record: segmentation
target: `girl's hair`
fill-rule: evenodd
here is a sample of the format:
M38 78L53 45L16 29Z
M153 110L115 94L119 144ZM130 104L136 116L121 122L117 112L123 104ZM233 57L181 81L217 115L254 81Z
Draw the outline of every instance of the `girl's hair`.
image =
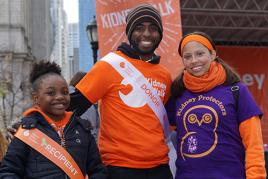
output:
M68 84L75 87L78 83L86 74L86 72L80 71L78 71L72 78L70 81L70 84Z
M240 79L238 75L232 67L231 67L219 57L217 57L216 56L215 61L219 63L224 67L226 74L226 79L223 85L231 85L240 81ZM172 84L171 89L171 93L174 98L177 98L181 96L184 91L185 90L186 90L185 86L183 82L183 73L182 73L178 75L178 76L174 81ZM202 32L194 32L183 36L183 37L180 42L179 47L179 53L181 57L182 55L180 51L181 51L181 43L186 36L196 34L196 35L200 35L208 39L215 50L217 48L211 38L206 34Z
M42 61L35 62L32 67L32 69L30 73L30 78L29 80L32 85L33 91L36 91L38 88L40 84L41 79L48 74L56 74L61 76L61 69L59 65L54 62L47 61L45 60L40 60Z

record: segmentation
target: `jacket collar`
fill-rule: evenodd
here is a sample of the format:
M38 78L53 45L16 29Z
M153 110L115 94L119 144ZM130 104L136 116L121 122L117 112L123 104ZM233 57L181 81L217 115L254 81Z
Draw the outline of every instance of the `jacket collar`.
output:
M133 48L132 49L130 45L124 42L116 49L119 51L120 51L126 55L131 58L140 60L140 59L139 55L136 54L138 54ZM154 55L152 59L153 60L147 61L150 63L155 64L159 64L160 62L160 56Z
M22 128L29 129L36 128L36 127L38 123L42 125L49 125L49 124L39 112L33 112L28 116L23 118L22 123ZM74 125L75 123L79 123L85 130L90 131L91 127L91 125L89 121L82 119L73 115L70 120L70 122L66 125L70 125L70 124Z

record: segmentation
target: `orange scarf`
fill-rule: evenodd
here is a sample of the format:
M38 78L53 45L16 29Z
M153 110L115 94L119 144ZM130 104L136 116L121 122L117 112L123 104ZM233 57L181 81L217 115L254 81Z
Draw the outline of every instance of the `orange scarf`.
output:
M221 64L214 61L213 61L210 66L210 68L208 72L202 76L200 77L195 77L185 70L184 72L183 79L184 84L187 89L193 92L206 92L214 88L215 87L224 83L226 79L226 74L225 70Z
M39 107L35 106L36 107L33 107L27 110L23 113L24 116L28 116L30 113L35 112L39 112L53 128L59 133L61 133L66 125L69 121L72 115L72 112L65 112L65 116L62 120L56 121L55 121L52 119L42 111Z

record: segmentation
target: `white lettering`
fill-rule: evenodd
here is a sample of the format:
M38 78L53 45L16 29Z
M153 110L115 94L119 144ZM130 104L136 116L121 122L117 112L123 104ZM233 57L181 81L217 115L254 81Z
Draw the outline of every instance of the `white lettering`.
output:
M120 26L125 24L126 23L125 20L127 15L131 9L125 9L121 11L107 13L103 14L100 15L102 27L105 29L108 28L112 28ZM167 16L175 13L174 7L172 7L172 0L168 0L162 3L152 4L156 9L158 9L162 17L163 16Z
M113 12L105 14L101 14L100 17L101 17L102 27L105 28L112 28L122 25L126 23L125 20L127 15L130 10L131 9L127 9L117 12Z
M73 166L71 162L59 151L55 148L53 147L49 144L43 145L45 144L41 144L41 146L45 148L45 150L46 150L55 157L59 159L61 163L62 161L64 165L75 175L78 173L74 167Z
M47 144L45 148L45 149L49 151L51 149L51 145Z
M257 82L257 87L260 91L262 89L265 76L264 74L259 74L261 75L255 74L253 75Z
M141 87L141 89L143 89L145 93L146 93L149 98L150 96L150 98L155 105L158 106L159 106L160 102L158 101L156 96L154 96L151 90L152 89L147 88L146 84L143 84Z
M66 160L65 156L62 155L60 159L61 162L63 159L64 163Z
M61 155L59 151L56 151L54 154L55 157L59 158L60 154ZM59 155L58 156L58 154L59 154Z
M171 2L173 1L169 0L162 3L154 4L151 4L157 9L158 9L161 15L162 16L166 16L171 14L175 12L173 8L172 7Z
M102 24L103 29L104 28L108 28L109 26L106 20L106 16L107 16L105 13L104 15L100 15Z
M253 79L252 75L248 74L244 74L242 77L242 81L248 86L249 86L253 85L254 81L253 83Z
M263 74L254 74L246 73L242 75L241 74L241 79L244 84L245 82L245 85L250 86L256 85L257 89L260 90L264 87L263 86L265 79L265 74L261 73Z

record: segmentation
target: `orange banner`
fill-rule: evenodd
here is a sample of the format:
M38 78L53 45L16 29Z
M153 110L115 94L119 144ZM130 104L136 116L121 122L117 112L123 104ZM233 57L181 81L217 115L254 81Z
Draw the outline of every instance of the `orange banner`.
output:
M242 81L247 85L264 114L262 121L262 127L264 143L268 144L268 121L267 123L268 117L268 47L253 47L221 46L217 46L219 58L220 57L230 65L238 72L240 76Z
M182 34L181 30L181 26L180 5L179 0L117 0L96 0L96 9L98 29L99 40L100 58L110 52L115 50L122 41L128 42L125 34L125 29L126 25L125 20L126 16L130 10L138 4L149 3L158 9L161 14L163 21L163 26L164 30L163 35L163 39L161 43L156 52L157 54L161 56L161 63L167 67L171 73L174 78L182 68L182 64L179 56L177 52L178 44Z

